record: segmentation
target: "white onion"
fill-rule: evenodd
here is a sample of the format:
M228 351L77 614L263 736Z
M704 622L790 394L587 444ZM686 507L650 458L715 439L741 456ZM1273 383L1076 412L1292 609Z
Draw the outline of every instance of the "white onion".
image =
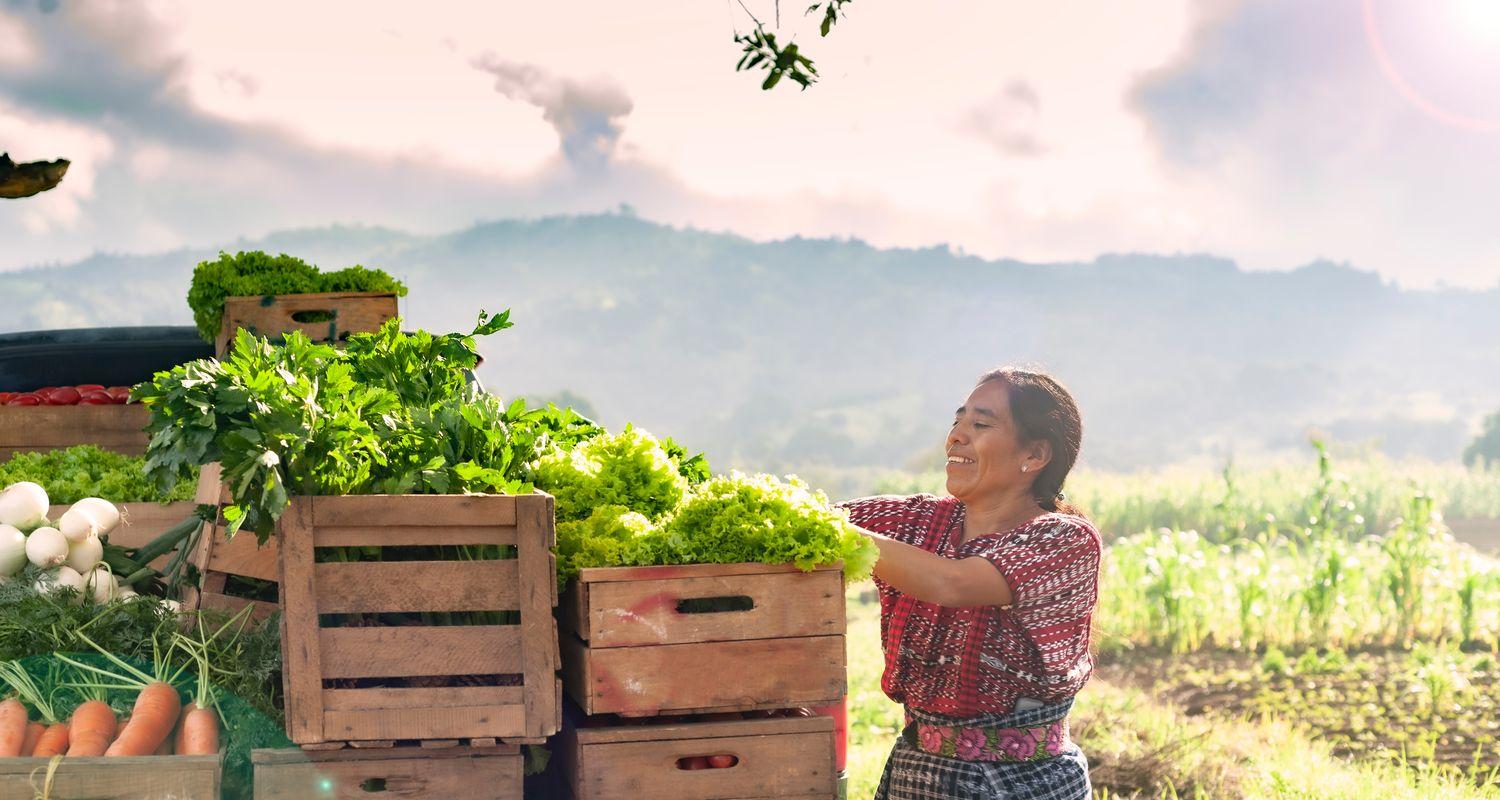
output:
M97 537L107 532L99 522L93 512L87 508L80 508L76 505L63 513L56 526L71 543L80 543L91 537Z
M103 544L97 536L90 536L79 542L75 542L70 545L68 554L65 564L81 574L88 574L103 559Z
M75 602L81 603L86 591L85 580L83 576L76 571L66 566L62 566L50 572L45 573L36 580L35 587L38 591L49 592L65 587L73 588L77 594Z
M87 574L87 581L88 593L96 604L105 604L118 597L118 582L114 575L105 567L101 565Z
M11 576L21 569L28 561L26 549L26 537L17 527L0 523L0 578Z
M68 542L56 528L42 527L35 530L27 537L25 551L28 559L36 566L45 569L63 565L68 558Z
M138 596L137 592L130 586L120 586L117 591L116 598L119 601L125 601Z
M121 523L121 513L115 505L106 500L95 497L87 497L76 501L69 510L84 510L100 525L99 535L107 534L114 530Z
M8 486L0 495L0 524L7 524L23 530L45 524L49 501L45 490L36 483L23 481Z

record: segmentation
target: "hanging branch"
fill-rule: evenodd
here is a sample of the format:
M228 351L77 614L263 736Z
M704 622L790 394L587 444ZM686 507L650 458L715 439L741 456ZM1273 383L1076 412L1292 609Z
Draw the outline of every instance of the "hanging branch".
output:
M771 90L785 77L800 85L804 90L817 80L818 73L811 59L799 53L798 46L794 41L783 45L777 42L776 34L766 30L765 26L741 0L737 1L754 24L754 30L746 34L736 33L733 40L742 47L742 56L736 66L736 71L763 69L768 73L762 83L762 90ZM827 0L810 5L804 15L811 15L821 11L820 35L826 37L843 13L844 6L854 0ZM777 28L780 20L778 0L776 4Z
M9 157L8 153L0 154L0 198L9 198L13 199L31 196L53 188L61 181L71 163L65 158L50 162L42 161L17 164Z

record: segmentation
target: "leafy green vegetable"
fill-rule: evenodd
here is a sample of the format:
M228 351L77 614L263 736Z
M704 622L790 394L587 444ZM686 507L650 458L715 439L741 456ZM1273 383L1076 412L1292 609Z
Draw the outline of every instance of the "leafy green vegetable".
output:
M217 260L200 262L195 269L188 294L188 301L201 336L212 343L221 329L225 298L235 296L260 296L333 292L391 292L403 297L407 292L406 286L383 271L356 266L329 273L320 273L317 268L298 258L284 254L273 256L261 251L248 251L231 255L221 252Z
M843 561L845 575L853 581L868 577L879 554L874 544L858 533L843 514L829 506L827 496L794 477L782 482L774 476L735 474L713 478L696 489L665 525L668 564L758 562L771 564L791 562L803 569Z
M390 320L376 333L352 335L344 349L314 343L296 332L277 345L240 330L231 353L223 360L198 360L161 373L135 389L135 397L151 410L147 468L160 485L168 485L199 465L219 461L233 502L223 511L231 534L246 526L267 540L291 495L322 495L492 492L523 493L532 489L525 477L531 464L554 447L572 445L598 433L596 425L566 408L527 409L523 401L506 405L467 382L479 359L474 338L509 328L508 312L492 317L482 313L472 334L401 333L399 319Z
M597 509L608 506L620 506L640 513L650 520L658 520L679 504L689 488L689 482L662 444L645 431L628 426L620 434L596 436L567 451L555 451L542 457L532 474L536 486L556 497L556 516L560 522L586 519Z
M30 481L43 486L53 504L64 505L73 503L85 497L100 497L115 503L146 502L167 502L193 499L197 472L191 470L184 478L162 489L146 475L146 460L105 450L93 445L79 445L73 447L41 453L19 453L0 465L0 488L19 481Z
M666 537L645 516L618 505L607 505L594 509L587 519L558 523L556 548L559 585L564 585L586 567L644 566L663 563L666 556Z

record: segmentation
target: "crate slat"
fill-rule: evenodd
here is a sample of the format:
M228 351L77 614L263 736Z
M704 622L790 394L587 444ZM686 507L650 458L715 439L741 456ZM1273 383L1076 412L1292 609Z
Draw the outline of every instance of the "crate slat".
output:
M293 295L234 297L226 298L221 328L216 338L216 352L221 355L226 352L239 327L260 336L276 339L296 330L315 341L342 342L350 333L375 332L386 321L398 315L397 297L392 293L362 292L314 293ZM298 322L292 317L299 312L329 312L334 318L323 322Z
M47 788L49 800L160 800L165 797L180 800L218 800L220 795L221 765L219 756L172 756L134 757L74 757L63 759ZM47 784L45 777L50 759L44 758L0 758L0 798L21 800L38 796L36 789Z
M327 562L314 564L314 580L317 587L317 611L321 613L438 612L508 610L517 608L519 567L516 559L462 562L387 562L347 563Z
M588 615L579 634L593 648L843 634L845 627L842 582L830 572L815 573L784 572L749 576L740 575L625 582L601 582L579 587L588 593ZM754 604L749 610L708 613L678 613L677 604L684 600L733 596L748 597Z
M516 529L512 526L453 525L449 526L397 526L381 529L380 544L384 546L409 546L514 545L516 541ZM357 547L369 544L371 536L368 528L363 526L318 526L315 530L315 547Z
M477 707L482 706L516 704L522 702L523 688L518 686L481 686L477 687L413 687L393 688L323 689L323 704L328 709L344 711L356 711L389 708L418 708Z
M445 706L441 707L328 710L323 714L323 730L326 737L340 740L383 739L464 738L468 736L491 736L503 738L526 725L526 710L522 702L483 706Z
M284 606L281 622L285 719L288 736L296 743L321 742L333 737L324 737L321 649L319 645L319 627L313 549L310 545L297 546L297 542L308 542L311 538L312 509L310 504L292 501L279 520L280 552L280 591Z
M393 527L442 525L447 526L515 526L517 511L517 497L504 495L352 495L305 498L312 506L312 520L316 526L361 527L370 531L370 537L365 544L380 544L383 530Z
M421 800L460 798L467 800L519 800L522 796L522 757L516 747L422 749L418 747L398 747L384 750L344 750L325 752L306 752L299 750L256 750L252 752L255 778L255 800L304 800L315 797L330 800L366 800L372 796Z
M553 611L556 580L550 549L555 541L553 499L545 495L541 501L529 504L518 515L518 571L527 578L521 582L520 606L523 619L532 621L523 628L522 652L526 685L536 688L525 697L527 727L524 736L543 737L556 733L561 723L561 708L554 700L552 685L555 681L558 661L558 635Z
M522 672L521 626L489 626L429 626L324 628L320 631L324 678L398 677L473 674L509 674Z

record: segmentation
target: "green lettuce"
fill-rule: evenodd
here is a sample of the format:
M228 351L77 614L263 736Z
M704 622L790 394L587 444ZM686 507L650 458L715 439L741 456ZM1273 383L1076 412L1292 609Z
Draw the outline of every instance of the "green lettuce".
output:
M586 519L597 509L607 506L620 506L643 515L650 520L659 520L680 504L688 490L689 482L662 444L647 432L629 425L621 433L594 437L569 450L557 450L542 457L534 468L533 479L536 487L554 496L557 521L564 522Z

